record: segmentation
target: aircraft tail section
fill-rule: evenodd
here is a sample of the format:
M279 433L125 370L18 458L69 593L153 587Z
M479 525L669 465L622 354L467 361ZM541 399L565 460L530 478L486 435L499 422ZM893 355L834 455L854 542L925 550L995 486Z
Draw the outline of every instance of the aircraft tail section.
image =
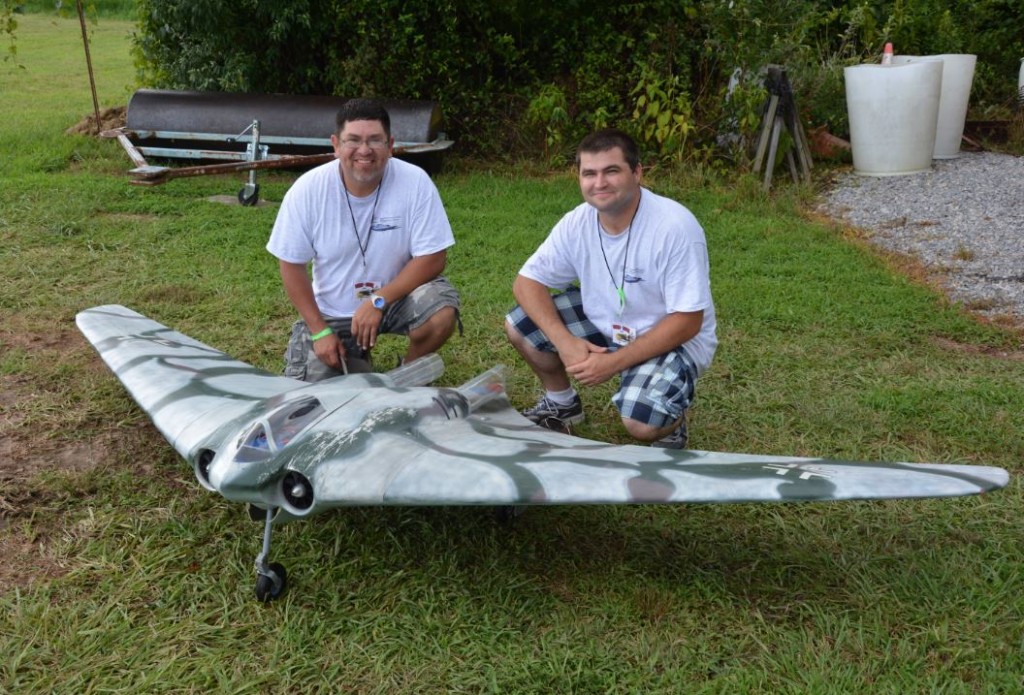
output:
M458 387L457 391L467 399L471 412L475 411L481 406L494 398L503 396L505 392L504 366L496 365Z
M431 353L406 364L402 364L386 373L398 387L412 387L425 386L440 377L444 370L444 364L442 358L437 353Z

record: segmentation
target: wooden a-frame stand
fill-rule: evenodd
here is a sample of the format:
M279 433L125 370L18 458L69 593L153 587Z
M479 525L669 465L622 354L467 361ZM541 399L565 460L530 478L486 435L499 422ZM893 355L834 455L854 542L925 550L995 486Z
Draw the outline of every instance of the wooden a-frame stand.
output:
M780 138L783 128L789 133L794 146L786 150L785 157L794 183L798 183L801 179L806 183L810 183L812 162L808 142L797 111L792 88L784 68L777 65L768 65L764 84L769 96L766 106L753 169L759 174L764 164L763 188L766 192L770 189Z

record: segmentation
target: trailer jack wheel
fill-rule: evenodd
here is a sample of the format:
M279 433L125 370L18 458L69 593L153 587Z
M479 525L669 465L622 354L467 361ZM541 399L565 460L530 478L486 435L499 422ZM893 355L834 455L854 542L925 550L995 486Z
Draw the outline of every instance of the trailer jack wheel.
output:
M241 189L240 189L237 196L240 204L244 206L255 206L259 200L259 184L247 184Z

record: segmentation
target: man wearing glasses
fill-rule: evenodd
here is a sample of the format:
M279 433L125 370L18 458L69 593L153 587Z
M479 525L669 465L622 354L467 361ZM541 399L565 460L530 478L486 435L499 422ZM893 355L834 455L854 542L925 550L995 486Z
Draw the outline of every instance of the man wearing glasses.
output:
M266 249L278 259L285 292L301 317L294 325L286 354L285 375L312 382L350 372L371 371L370 351L381 333L407 334L410 343L403 359L407 362L439 349L454 331L458 320L459 294L443 276L448 248L454 244L453 234L436 187L422 168L393 158L389 114L379 103L366 99L354 99L346 102L336 116L336 130L331 139L336 159L302 175L284 197ZM306 268L312 264L312 279Z

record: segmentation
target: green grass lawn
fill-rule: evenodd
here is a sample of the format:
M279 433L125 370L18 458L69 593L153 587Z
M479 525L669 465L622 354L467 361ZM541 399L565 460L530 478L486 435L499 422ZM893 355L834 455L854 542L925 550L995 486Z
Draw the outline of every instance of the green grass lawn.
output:
M832 457L990 464L1011 470L1011 486L993 495L964 499L833 504L535 508L510 528L496 523L486 508L352 508L283 527L275 534L273 557L289 567L290 590L279 602L260 606L251 595L261 530L241 508L203 490L73 326L77 311L101 303L122 303L248 362L277 371L294 312L281 290L274 259L263 249L279 202L295 173L260 173L264 207L224 206L207 198L236 193L245 175L180 179L151 188L128 185L129 160L116 142L63 133L93 110L77 22L29 14L18 18L18 68L0 63L0 545L6 562L0 572L0 692L433 692L1010 693L1024 689L1024 625L1021 464L1024 459L1024 356L1019 332L980 323L836 226L801 212L808 193L779 190L767 199L755 183L702 184L662 171L647 183L689 205L707 229L722 344L713 367L700 383L691 421L692 446L702 449ZM463 292L465 335L444 347L445 384L457 384L497 362L508 365L509 391L516 406L532 403L537 386L502 337L515 272L561 214L580 200L575 181L567 172L544 176L457 162L437 182L457 236L447 274ZM134 88L127 22L102 18L90 29L101 107L125 105ZM626 442L605 388L586 391L586 437ZM380 349L378 363L390 365L400 346L391 340Z

